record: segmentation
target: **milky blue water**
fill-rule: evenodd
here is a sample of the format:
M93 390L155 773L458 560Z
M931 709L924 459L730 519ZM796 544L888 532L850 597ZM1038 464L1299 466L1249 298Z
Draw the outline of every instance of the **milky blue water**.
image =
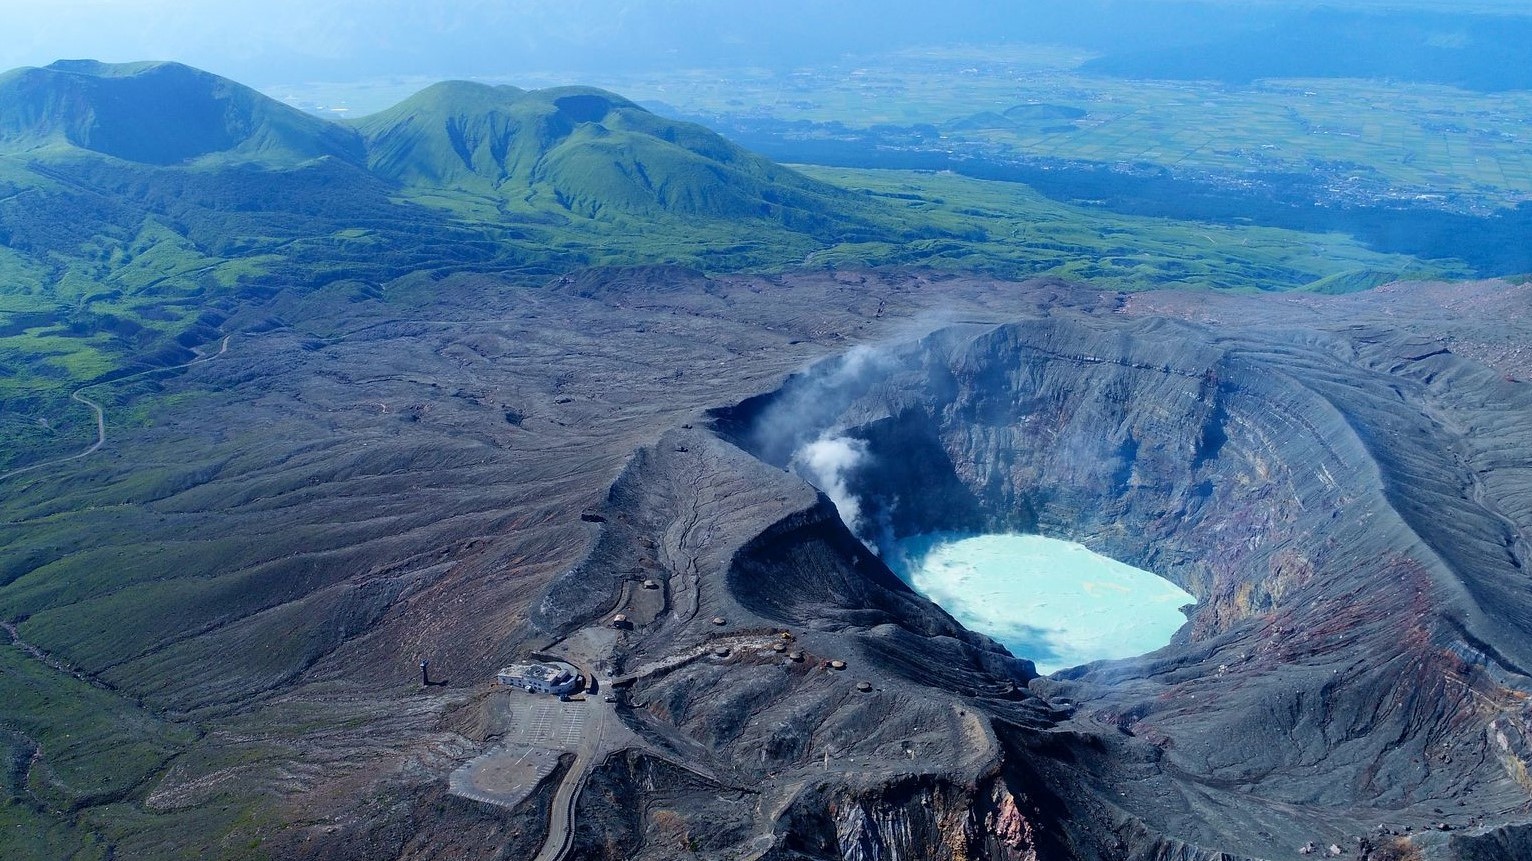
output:
M1033 535L995 534L975 536L929 535L902 540L890 564L903 579L967 627L995 638L1017 655L1034 661L1043 674L1101 659L1133 657L1164 647L1186 619L1178 608L1196 601L1192 595L1154 574L1098 554L1077 543Z

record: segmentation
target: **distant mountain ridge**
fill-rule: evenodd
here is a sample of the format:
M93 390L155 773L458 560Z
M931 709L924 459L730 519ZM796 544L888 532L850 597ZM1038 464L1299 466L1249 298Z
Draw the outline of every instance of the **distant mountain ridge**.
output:
M916 225L870 193L841 190L748 152L701 126L664 119L615 94L580 86L531 91L463 82L437 84L381 114L344 123L313 116L234 82L175 62L109 64L83 60L0 73L0 335L0 406L26 404L0 416L0 471L4 465L5 422L86 381L184 363L224 325L260 327L289 303L375 302L390 284L417 279L397 296L429 303L431 278L486 270L531 283L587 267L640 264L724 271L791 265L829 249L942 235L940 227Z
M460 81L435 84L392 108L353 122L366 141L370 169L386 179L406 185L454 187L502 198L514 205L553 205L589 217L607 213L694 216L783 221L791 229L818 230L828 226L834 212L854 202L853 196L755 155L701 126L663 118L616 94L590 87L562 87L532 91Z
M0 75L0 148L32 149L63 145L139 163L163 166L187 163L210 157L284 165L329 156L361 164L364 157L361 138L348 129L307 114L232 81L178 63L162 62L111 64L74 59L39 68L22 68Z
M1190 259L1183 228L1121 222L1111 233L1093 217L1006 190L978 188L943 177L810 177L740 147L700 125L661 117L616 94L583 86L532 90L459 81L436 84L376 115L345 122L312 116L233 82L180 64L68 61L0 74L0 335L0 405L25 404L0 417L0 470L7 426L45 442L55 434L16 421L90 380L182 363L219 333L310 314L290 308L348 303L432 303L440 279L483 273L543 285L574 272L633 265L679 267L709 274L800 267L931 264L1030 275L1048 271L1148 287L1166 283L1280 289L1339 274L1322 288L1343 289L1414 263L1342 248L1344 264L1301 265L1266 244ZM994 122L1058 122L1070 109L1043 105L995 116Z
M342 124L315 117L227 79L173 62L109 64L80 59L0 74L0 152L22 152L45 160L51 155L93 153L143 165L194 168L252 162L270 168L290 168L318 158L333 158L408 189L442 189L496 199L502 212L552 210L590 218L611 215L646 218L666 216L773 221L793 231L827 236L845 228L843 215L864 203L858 196L806 177L747 151L702 126L662 118L616 94L589 87L563 87L534 91L459 81L437 83L384 112Z

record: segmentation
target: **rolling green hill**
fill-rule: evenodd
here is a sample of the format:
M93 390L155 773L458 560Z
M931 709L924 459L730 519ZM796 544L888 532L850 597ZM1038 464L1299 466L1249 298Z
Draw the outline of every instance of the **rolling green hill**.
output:
M296 110L237 83L174 62L112 64L83 60L61 61L44 68L23 68L0 75L0 147L9 151L68 146L143 164L166 165L213 159L288 165L327 155L360 164L363 157L361 141L352 131Z
M430 87L390 109L355 122L367 142L369 164L378 175L428 195L444 189L486 197L506 213L560 211L583 217L691 218L740 222L764 221L830 241L867 231L880 220L866 198L811 179L743 149L701 126L662 118L615 94L582 86L533 91L463 82L445 82Z
M234 82L174 63L106 64L72 61L0 74L0 469L76 449L93 430L89 416L69 403L69 393L85 383L188 362L228 324L243 327L273 295L364 279L353 286L451 260L477 266L489 253L481 231L470 234L429 210L395 200L391 185L367 172L361 137L353 130L304 114Z
M178 64L68 61L0 74L0 471L82 449L94 433L93 416L69 398L80 387L188 362L225 332L273 323L303 326L303 303L431 301L430 280L457 272L489 272L539 284L581 267L664 264L716 272L814 266L931 265L1011 276L1056 274L1134 290L1168 285L1241 289L1346 289L1404 273L1429 275L1442 270L1399 255L1379 255L1340 240L1285 231L1209 228L1158 219L1117 217L1043 202L1020 185L963 181L937 174L797 170L773 163L698 125L663 118L607 91L576 86L531 91L463 82L438 83L382 113L341 124L310 116L229 80Z

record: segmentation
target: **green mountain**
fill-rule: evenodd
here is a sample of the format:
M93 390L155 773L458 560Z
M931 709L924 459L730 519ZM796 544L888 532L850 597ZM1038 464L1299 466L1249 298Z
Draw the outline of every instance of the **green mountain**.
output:
M218 337L224 321L239 327L243 311L259 318L263 303L280 294L305 294L344 281L362 290L405 272L448 265L475 266L497 253L480 231L447 224L445 214L396 200L395 186L367 172L362 139L354 130L303 113L231 81L175 63L107 64L72 61L0 74L0 472L15 454L73 448L83 427L33 421L87 382L183 364Z
M330 155L359 165L364 157L360 138L352 131L301 112L232 81L176 63L162 62L114 64L82 60L58 62L43 68L22 68L0 75L0 150L31 150L60 147L86 150L141 164L168 165L211 160L287 165Z
M865 194L842 191L750 154L700 127L664 120L611 93L573 88L535 92L457 83L434 86L392 110L350 126L310 116L234 82L175 63L108 64L70 61L0 74L0 470L77 449L94 428L68 398L79 386L189 363L223 333L289 316L293 304L378 301L395 281L485 270L537 282L583 267L658 262L711 270L778 267L870 233L902 235L888 209ZM36 422L35 415L75 415L76 421ZM411 301L430 301L429 290L410 292Z
M674 216L716 219L775 221L793 230L819 234L850 230L865 224L866 198L808 178L745 150L701 126L662 118L615 94L583 86L531 91L456 81L434 85L386 111L354 121L367 142L369 166L382 177L416 188L448 188L493 197L510 210L560 209L578 215Z
M432 284L455 273L490 273L538 285L583 268L662 264L715 273L811 266L921 265L988 269L1009 275L1055 274L1133 289L1170 284L1268 289L1299 286L1335 275L1322 289L1341 290L1420 265L1345 245L1313 254L1315 238L1277 231L1226 230L1153 219L1125 219L1052 203L1014 183L986 183L930 174L790 169L748 152L701 126L662 118L613 93L577 86L534 91L461 82L440 83L381 113L343 125L305 114L239 84L180 64L68 61L0 74L0 471L81 449L96 429L70 394L117 378L156 380L159 372L193 360L226 333L314 316L303 310L340 302L432 302ZM1038 107L1049 119L1070 109Z

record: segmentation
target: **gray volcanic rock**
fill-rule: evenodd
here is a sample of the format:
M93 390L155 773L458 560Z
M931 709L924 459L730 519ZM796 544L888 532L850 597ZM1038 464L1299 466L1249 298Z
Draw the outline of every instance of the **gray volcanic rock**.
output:
M1046 768L1060 785L1107 787L1068 821L1099 821L1100 802L1152 832L1256 858L1322 836L1321 846L1382 825L1442 820L1461 828L1477 815L1526 806L1528 611L1526 469L1526 421L1532 398L1527 389L1406 332L1372 324L1333 331L1228 325L1215 330L1162 318L1058 316L995 328L947 330L866 361L828 363L791 382L778 394L723 414L722 428L776 463L802 442L829 434L864 441L868 456L845 475L848 489L885 531L868 533L880 541L951 527L954 511L974 529L1038 529L1162 573L1199 597L1189 628L1175 644L1141 660L1101 663L1032 684L1035 694L1077 702L1077 714L1057 730L1129 736L1150 746L1145 770L1124 772L1120 759L1082 751ZM944 510L949 522L925 522L908 511ZM911 458L907 440L918 440L937 455ZM950 465L945 481L923 476L934 464Z
M500 857L534 852L548 791L513 812L442 794L449 772L500 742L504 727L486 683L499 666L558 642L601 655L615 718L575 805L575 858L1268 860L1335 843L1352 858L1519 859L1532 815L1531 600L1524 574L1532 525L1528 287L1505 284L1396 286L1351 297L1120 296L1045 281L1020 285L907 271L720 278L633 269L536 290L464 275L431 282L429 311L365 300L325 315L274 306L264 316L306 322L233 338L227 354L159 383L186 400L141 428L118 427L99 454L9 485L0 612L22 638L116 697L200 730L120 805L152 810L156 828L118 839L122 857L207 853L258 836L278 857ZM1069 538L1169 577L1198 596L1188 624L1164 650L1038 678L1028 660L963 627L897 580L868 546L931 529L1024 529ZM824 494L789 469L801 444L830 435L866 449ZM229 803L266 811L261 830L209 834L200 813ZM848 527L830 498L844 491L860 499L862 516ZM426 656L441 685L421 687L416 666Z

